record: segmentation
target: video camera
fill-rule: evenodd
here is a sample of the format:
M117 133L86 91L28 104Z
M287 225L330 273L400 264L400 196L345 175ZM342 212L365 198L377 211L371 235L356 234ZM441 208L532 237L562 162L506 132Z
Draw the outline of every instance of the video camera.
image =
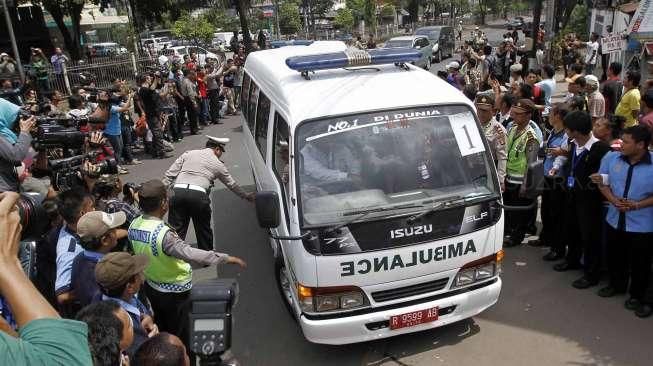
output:
M78 185L80 177L78 173L86 160L94 161L97 157L97 153L93 152L86 154L81 154L66 158L49 160L49 165L52 172L53 181L56 187L60 190L64 190L69 189ZM112 158L109 158L104 160L94 163L95 168L98 169L95 173L98 175L107 174L118 174L118 164L116 160Z
M190 296L190 309L188 318L189 324L189 343L191 352L200 359L200 365L209 365L214 366L234 364L235 360L223 360L222 356L231 346L232 322L232 309L236 304L238 296L238 285L235 279L219 279L215 278L193 285Z

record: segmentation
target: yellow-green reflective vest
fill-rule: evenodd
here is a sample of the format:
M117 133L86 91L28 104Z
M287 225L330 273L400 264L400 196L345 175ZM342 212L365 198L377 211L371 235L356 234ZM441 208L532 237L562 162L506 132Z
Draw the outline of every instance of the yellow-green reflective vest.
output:
M182 292L190 290L192 286L192 270L190 264L182 260L167 255L163 250L162 243L166 234L170 229L164 221L153 217L140 216L133 221L128 230L128 237L136 254L143 254L149 256L149 263L144 272L147 282L154 288L159 291L166 292Z
M526 153L526 149L528 141L536 138L535 132L530 125L522 132L517 135L517 126L514 124L508 133L507 140L507 155L506 178L507 182L517 184L522 184L526 173L528 162Z

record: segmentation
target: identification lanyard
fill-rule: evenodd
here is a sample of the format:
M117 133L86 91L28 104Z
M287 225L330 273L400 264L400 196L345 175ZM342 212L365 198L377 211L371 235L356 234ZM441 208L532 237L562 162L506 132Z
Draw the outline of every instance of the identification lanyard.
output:
M588 149L586 149L582 152L580 154L576 154L576 148L575 144L574 144L572 152L572 157L571 170L569 175L567 179L567 187L569 188L573 188L575 184L575 171L577 166L580 162L588 153Z

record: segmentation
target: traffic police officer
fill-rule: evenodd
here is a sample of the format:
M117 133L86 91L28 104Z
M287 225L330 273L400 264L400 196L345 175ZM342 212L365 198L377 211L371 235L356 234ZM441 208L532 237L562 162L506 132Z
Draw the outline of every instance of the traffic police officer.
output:
M478 95L475 100L476 109L485 135L490 147L497 171L502 191L505 191L506 164L507 160L506 137L506 131L504 127L493 118L494 103L493 99L486 95Z
M198 242L198 248L206 250L213 250L213 235L211 225L211 206L209 192L216 178L241 198L254 201L254 194L245 192L235 181L220 158L225 151L225 145L229 142L229 138L218 138L207 136L208 140L204 149L186 151L174 162L166 172L164 182L168 186L172 186L174 193L171 199L168 219L170 224L174 228L181 238L185 239L189 223L192 218Z
M530 117L535 106L531 99L520 99L513 106L511 112L514 122L508 132L507 139L507 161L505 190L503 198L506 205L519 206L528 206L532 203L531 199L524 197L525 190L528 184L525 180L528 166L538 159L539 142L535 132L530 125L531 121ZM530 215L530 211L515 211L506 213L506 236L503 246L508 247L519 245L525 237L526 229Z
M187 302L192 286L192 266L205 266L224 263L237 264L244 268L247 264L239 258L230 256L226 254L194 248L185 243L163 220L169 206L166 186L159 180L151 180L142 184L139 192L139 205L144 214L133 220L128 231L128 237L136 255L143 254L149 258L149 262L144 271L145 279L145 291L151 303L154 313L155 321L161 330L177 335L187 346Z

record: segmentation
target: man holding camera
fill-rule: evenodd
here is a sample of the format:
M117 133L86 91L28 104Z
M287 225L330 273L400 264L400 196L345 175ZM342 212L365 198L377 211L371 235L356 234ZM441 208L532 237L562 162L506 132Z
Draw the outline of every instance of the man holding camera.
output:
M191 264L197 266L204 266L227 263L238 264L245 269L246 265L242 259L213 251L202 250L194 248L184 242L163 220L169 208L169 200L166 186L159 180L151 180L142 184L139 193L139 205L144 214L132 222L128 231L128 237L136 254L145 254L149 259L149 264L144 270L146 282L145 291L151 303L154 312L155 320L160 330L175 334L183 340L187 340L187 325L188 313L187 304L192 286L192 271Z
M17 136L14 131L14 127L18 119L19 107L12 103L4 99L0 98L0 192L5 191L19 192L19 178L16 169L26 157L31 146L32 138L30 134L35 125L36 120L33 116L25 119L21 119L19 125L20 132Z
M159 95L155 90L160 82L160 75L155 74L154 77L147 74L143 74L138 79L140 87L138 91L140 102L139 107L146 118L148 127L152 134L153 154L154 158L163 159L171 157L171 155L165 153L163 142L163 133L161 123L159 116L160 111L159 104L160 104Z

